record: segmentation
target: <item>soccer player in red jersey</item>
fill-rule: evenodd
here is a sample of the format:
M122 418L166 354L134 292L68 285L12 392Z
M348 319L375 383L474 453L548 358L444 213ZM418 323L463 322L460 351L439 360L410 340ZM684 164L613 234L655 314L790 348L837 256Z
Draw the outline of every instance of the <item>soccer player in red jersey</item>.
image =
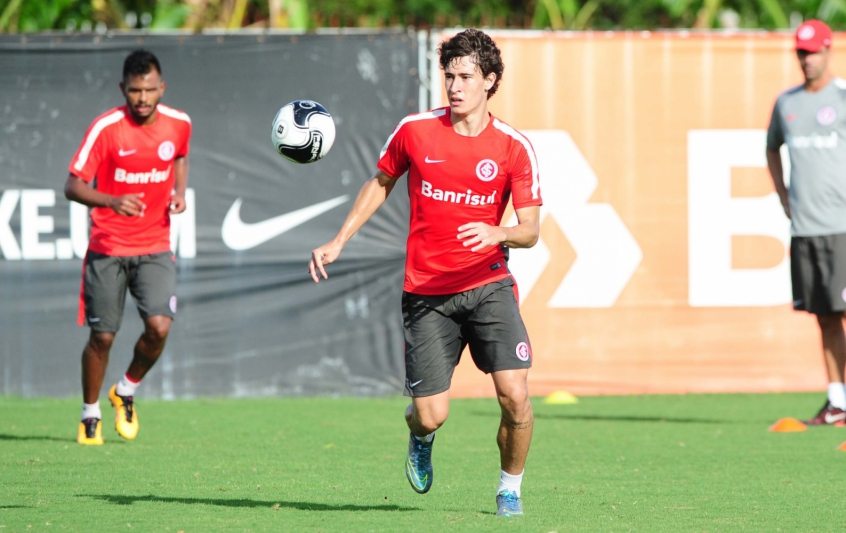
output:
M448 418L450 381L464 347L468 345L477 368L492 375L502 413L497 439L500 451L501 469L497 494L498 516L521 516L523 512L520 487L533 429L533 418L526 380L531 363L531 347L516 301L514 282L507 268L504 248L532 247L538 240L541 199L537 163L531 144L521 133L489 114L486 102L496 91L504 71L500 52L493 40L480 30L468 29L441 44L439 51L450 106L405 117L390 136L380 155L377 172L362 188L344 224L334 239L313 251L308 269L315 282L327 277L325 266L335 261L346 243L384 202L400 177L408 171L410 222L402 306L406 349L406 395L413 398L404 415L411 433L405 473L415 492L426 493L432 485L431 453L435 432ZM513 227L499 226L510 197L519 223Z
M66 198L91 207L91 233L82 282L79 323L90 327L90 335L82 355L83 408L78 433L78 443L93 445L103 444L99 396L115 334L120 329L127 287L135 301L144 324L144 331L134 348L134 356L124 376L109 390L109 398L116 410L116 429L124 439L134 439L139 428L133 397L140 382L161 354L176 310L176 261L170 249L170 215L185 211L191 121L187 114L158 103L165 90L161 67L156 57L148 51L137 50L125 59L120 87L126 101L125 105L111 109L93 121L70 165L65 190Z

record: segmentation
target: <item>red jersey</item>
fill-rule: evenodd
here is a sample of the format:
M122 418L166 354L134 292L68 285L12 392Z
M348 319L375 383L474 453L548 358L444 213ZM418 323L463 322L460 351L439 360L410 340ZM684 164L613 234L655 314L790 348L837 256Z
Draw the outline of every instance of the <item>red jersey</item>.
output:
M141 127L131 119L125 105L111 110L96 118L87 131L83 142L70 163L69 172L89 184L96 176L96 190L114 196L143 193L141 200L146 206L143 216L122 216L105 206L91 209L91 229L89 250L112 256L131 256L151 254L170 250L170 202L175 183L173 166L175 158L188 156L191 131L191 119L183 112L158 104L156 121L151 125Z
M473 253L457 236L459 227L469 222L481 222L492 226L499 225L510 196L515 209L541 205L537 160L529 141L515 129L491 116L489 123L479 136L467 137L456 133L451 123L449 107L409 116L401 121L384 146L377 167L386 174L396 178L408 171L408 187L410 198L410 220L404 288L408 292L427 295L440 295L462 292L508 277L508 272L501 246L492 246Z

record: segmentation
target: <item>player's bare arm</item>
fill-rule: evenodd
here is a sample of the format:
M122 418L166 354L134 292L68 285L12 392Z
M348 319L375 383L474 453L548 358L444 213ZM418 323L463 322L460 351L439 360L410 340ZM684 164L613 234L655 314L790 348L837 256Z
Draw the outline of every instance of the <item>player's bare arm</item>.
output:
M534 206L515 210L518 220L518 225L512 227L492 226L478 222L469 223L459 227L458 239L463 241L465 247L472 246L471 251L475 252L494 245L503 244L511 248L530 248L536 244L539 236L539 229L540 207Z
M786 216L789 218L791 217L789 205L787 188L784 182L783 171L783 166L779 150L766 149L766 156L768 168L774 183L775 188L780 200Z
M143 216L146 206L142 200L143 194L127 194L119 196L114 196L97 191L75 175L69 174L64 191L67 199L91 207L109 207L119 215L128 216Z
M185 193L187 186L188 166L188 157L177 157L174 161L175 192L171 199L171 203L170 214L177 214L185 211L187 205L185 199Z
M337 235L329 242L313 250L309 266L309 272L313 280L318 283L321 275L325 279L329 278L323 266L330 264L336 260L345 244L364 224L378 209L386 200L398 180L389 176L380 170L369 180L362 187L345 221Z

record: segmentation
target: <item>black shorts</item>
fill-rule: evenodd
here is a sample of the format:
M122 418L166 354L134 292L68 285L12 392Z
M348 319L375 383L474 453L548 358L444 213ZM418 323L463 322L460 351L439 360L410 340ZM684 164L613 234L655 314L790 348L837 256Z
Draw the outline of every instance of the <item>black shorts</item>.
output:
M82 294L86 322L93 331L104 332L117 332L121 325L127 288L134 299L142 319L158 315L174 318L177 306L175 258L171 252L126 257L108 256L90 250L86 253Z
M453 373L464 349L469 343L471 355L477 367L485 373L531 367L531 347L514 292L514 282L510 277L458 294L431 296L404 292L402 300L406 370L405 395L416 397L429 396L449 390Z
M797 310L803 310L819 315L840 313L846 310L846 233L826 236L808 237L793 237L791 241L791 272L793 292L793 307Z

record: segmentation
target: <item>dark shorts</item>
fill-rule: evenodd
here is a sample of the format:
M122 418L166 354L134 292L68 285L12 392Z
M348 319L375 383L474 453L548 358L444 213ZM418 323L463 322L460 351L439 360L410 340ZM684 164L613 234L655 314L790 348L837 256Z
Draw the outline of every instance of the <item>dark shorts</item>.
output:
M843 312L846 308L846 245L846 233L836 235L809 237L793 237L791 241L791 272L793 292L793 307L797 310L803 310L819 315Z
M449 390L454 370L465 347L469 344L472 358L477 367L485 373L531 367L531 347L514 292L514 282L510 277L466 292L439 296L429 296L404 292L402 300L406 369L405 395L416 397L430 396Z
M132 296L142 318L159 315L174 318L176 311L176 267L173 254L169 252L138 256L120 257L109 256L88 250L85 260L83 287L83 297L86 322L92 330L102 332L117 332L121 325L127 288Z

